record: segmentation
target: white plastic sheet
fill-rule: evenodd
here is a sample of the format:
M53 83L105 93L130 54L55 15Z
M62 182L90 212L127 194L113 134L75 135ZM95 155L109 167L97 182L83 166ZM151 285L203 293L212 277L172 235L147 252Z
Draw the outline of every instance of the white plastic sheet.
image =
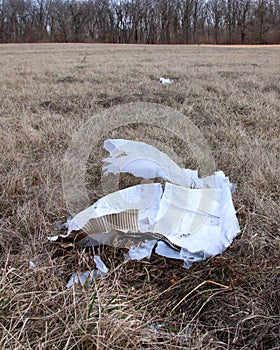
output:
M222 253L231 243L240 230L232 200L232 192L233 186L221 170L210 176L199 179L197 171L181 168L165 154L153 147L144 143L121 139L109 139L104 142L104 148L109 152L110 156L104 159L104 174L130 173L135 176L147 179L162 178L166 184L152 183L134 186L115 192L103 197L91 206L78 214L69 222L68 232L66 236L77 230L84 230L93 241L102 244L113 244L123 234L129 235L132 231L138 231L140 245L130 248L129 255L131 259L149 258L155 245L157 254L171 258L184 260L184 266L189 267L194 262ZM152 234L160 234L163 239L155 238ZM147 239L147 232L152 236Z
M166 85L174 83L172 82L174 81L168 78L160 77L159 80L161 84Z

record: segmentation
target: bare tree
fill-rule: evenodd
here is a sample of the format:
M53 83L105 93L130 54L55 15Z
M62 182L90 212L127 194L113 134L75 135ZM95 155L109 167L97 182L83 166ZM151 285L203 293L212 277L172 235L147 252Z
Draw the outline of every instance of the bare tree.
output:
M183 43L189 44L191 40L192 26L192 18L194 10L194 0L185 0L181 2L182 22L182 29L183 39Z
M245 42L246 32L247 30L249 13L251 4L251 0L246 0L244 1L240 0L237 4L237 14L238 18L237 22L240 33L240 35L241 43L244 44Z
M224 0L210 0L207 4L209 11L210 26L212 23L214 34L214 40L215 44L218 44L223 33L224 25L225 5L223 1Z
M33 41L86 42L149 43L153 44L200 43L214 43L218 44L227 43L280 43L280 0L0 0L0 42L28 42Z
M263 36L266 29L265 28L265 22L266 8L266 4L265 0L258 0L255 7L255 25L258 29L258 35L259 43L264 43L264 39Z

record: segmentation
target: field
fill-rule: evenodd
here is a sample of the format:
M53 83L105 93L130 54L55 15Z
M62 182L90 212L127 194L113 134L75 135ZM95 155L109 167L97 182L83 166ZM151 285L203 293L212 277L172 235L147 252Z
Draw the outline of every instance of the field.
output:
M280 213L279 199L280 189L280 104L279 65L280 47L151 46L75 44L0 45L0 155L0 349L203 349L280 349ZM93 269L92 250L64 248L48 242L46 237L55 235L54 225L57 220L66 220L70 212L63 190L64 156L75 133L90 118L99 122L91 125L93 134L102 127L115 121L115 128L107 128L92 147L86 170L87 191L91 203L104 195L100 181L101 174L102 142L109 137L124 137L161 145L185 167L198 168L203 173L199 160L179 138L168 131L169 124L149 125L137 122L137 115L142 112L141 106L157 103L170 114L173 110L180 113L197 126L210 148L216 169L221 169L238 186L233 198L242 232L222 255L192 265L191 269L182 269L182 262L153 255L150 260L124 261L122 249L106 247L99 252L111 271L92 285L84 287L77 285L69 290L64 286L72 272ZM125 103L135 106L135 123L123 126L119 122ZM156 79L162 76L169 77L174 80L173 84L163 85ZM119 188L134 183L131 177L120 178ZM30 268L29 261L36 263L36 268Z

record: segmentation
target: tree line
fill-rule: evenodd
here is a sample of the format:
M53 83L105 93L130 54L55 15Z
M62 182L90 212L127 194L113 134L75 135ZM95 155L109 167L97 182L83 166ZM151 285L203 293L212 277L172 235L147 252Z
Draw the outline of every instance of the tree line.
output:
M118 43L173 44L280 44L280 0L0 0L0 43L45 42L85 42Z

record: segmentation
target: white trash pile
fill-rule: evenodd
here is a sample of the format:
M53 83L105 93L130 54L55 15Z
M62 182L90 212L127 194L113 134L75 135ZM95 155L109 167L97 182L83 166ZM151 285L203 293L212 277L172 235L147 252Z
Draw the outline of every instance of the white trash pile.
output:
M153 250L158 254L167 258L180 259L184 262L184 267L188 268L193 263L222 253L232 242L240 230L232 200L232 194L234 186L221 170L210 176L199 178L197 171L181 168L164 153L145 143L122 139L109 139L104 142L104 148L109 152L110 156L104 159L103 175L126 173L145 179L154 179L159 178L164 181L159 182L145 183L129 187L107 195L73 217L68 224L68 230L66 235L51 237L50 241L56 241L70 236L78 232L84 231L86 237L76 244L81 245L99 245L104 244L129 248L128 256L132 259L139 260L150 257Z

